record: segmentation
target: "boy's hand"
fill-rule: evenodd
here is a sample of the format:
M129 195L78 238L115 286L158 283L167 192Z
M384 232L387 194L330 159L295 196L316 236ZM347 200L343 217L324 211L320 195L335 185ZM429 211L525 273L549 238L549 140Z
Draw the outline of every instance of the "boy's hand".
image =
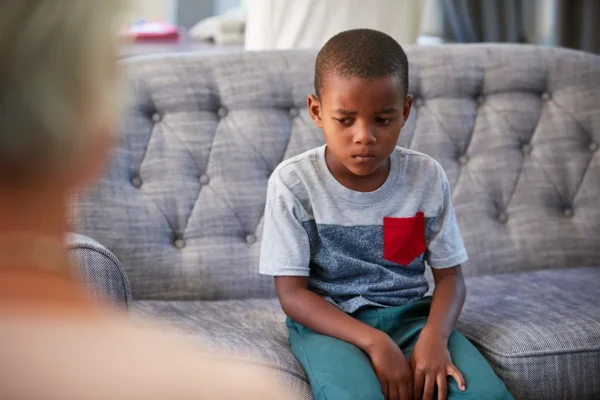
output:
M447 375L452 376L456 381L460 390L462 391L466 390L464 379L459 370L453 365L450 354L447 347L447 341L443 339L440 335L430 332L425 328L422 332L413 351L410 361L413 377L414 399L433 400L434 392L436 385L438 392L437 400L447 400Z
M382 332L375 339L371 347L369 347L367 352L371 360L374 370L379 381L386 400L413 400L412 377L411 369L408 361L396 343L386 334Z

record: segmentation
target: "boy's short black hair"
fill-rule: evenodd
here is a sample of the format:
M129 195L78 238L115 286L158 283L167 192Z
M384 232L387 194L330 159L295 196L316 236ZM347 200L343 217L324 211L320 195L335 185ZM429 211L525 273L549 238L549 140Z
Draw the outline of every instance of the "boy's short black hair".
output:
M345 77L357 77L365 79L370 79L397 75L402 83L405 93L408 91L408 62L406 54L398 42L388 35L382 32L370 29L354 29L339 33L329 39L319 52L316 60L314 85L316 94L318 98L326 85L327 74L335 73Z

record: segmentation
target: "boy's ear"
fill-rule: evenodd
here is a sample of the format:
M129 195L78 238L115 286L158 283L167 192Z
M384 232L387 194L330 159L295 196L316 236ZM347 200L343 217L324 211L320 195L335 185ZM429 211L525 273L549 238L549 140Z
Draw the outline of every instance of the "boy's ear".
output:
M315 125L320 128L323 128L322 117L322 108L320 100L314 95L310 94L307 99L307 107L310 115Z
M412 106L413 97L411 94L407 94L404 101L403 109L403 113L404 121L408 120Z

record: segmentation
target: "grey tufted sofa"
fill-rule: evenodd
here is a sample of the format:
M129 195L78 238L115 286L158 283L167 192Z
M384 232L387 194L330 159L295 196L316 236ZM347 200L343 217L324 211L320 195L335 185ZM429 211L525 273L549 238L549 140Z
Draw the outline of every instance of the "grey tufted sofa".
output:
M432 155L444 166L452 186L454 205L471 260L464 267L469 293L458 327L480 348L517 399L600 399L600 150L600 57L562 49L509 45L454 45L439 47L409 47L411 92L416 103L398 144ZM279 162L324 142L306 113L305 98L311 90L315 52L291 51L210 56L182 55L130 59L124 63L133 84L134 102L108 172L96 187L76 198L75 230L96 240L71 238L78 262L97 292L128 305L129 289L111 253L123 264L132 290L132 313L165 319L183 331L201 337L216 351L248 359L273 367L290 386L290 397L312 398L302 370L288 349L284 316L274 296L272 279L259 276L257 270L267 179ZM93 254L86 258L80 242L87 240ZM95 270L85 262L94 259Z

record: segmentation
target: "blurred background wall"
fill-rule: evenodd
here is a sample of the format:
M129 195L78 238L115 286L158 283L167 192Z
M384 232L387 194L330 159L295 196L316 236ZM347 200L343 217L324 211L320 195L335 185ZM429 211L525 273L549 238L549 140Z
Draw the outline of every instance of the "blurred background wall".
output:
M160 19L171 22L188 29L208 18L222 18L226 23L232 10L237 10L236 17L244 15L246 27L246 46L250 49L260 49L306 47L318 47L339 30L361 27L369 27L385 31L402 43L487 42L504 42L533 43L557 46L563 46L600 53L600 0L133 0L132 18Z
M129 19L132 20L141 19L154 20L158 20L172 22L176 22L176 15L178 4L178 0L129 0L130 15Z

